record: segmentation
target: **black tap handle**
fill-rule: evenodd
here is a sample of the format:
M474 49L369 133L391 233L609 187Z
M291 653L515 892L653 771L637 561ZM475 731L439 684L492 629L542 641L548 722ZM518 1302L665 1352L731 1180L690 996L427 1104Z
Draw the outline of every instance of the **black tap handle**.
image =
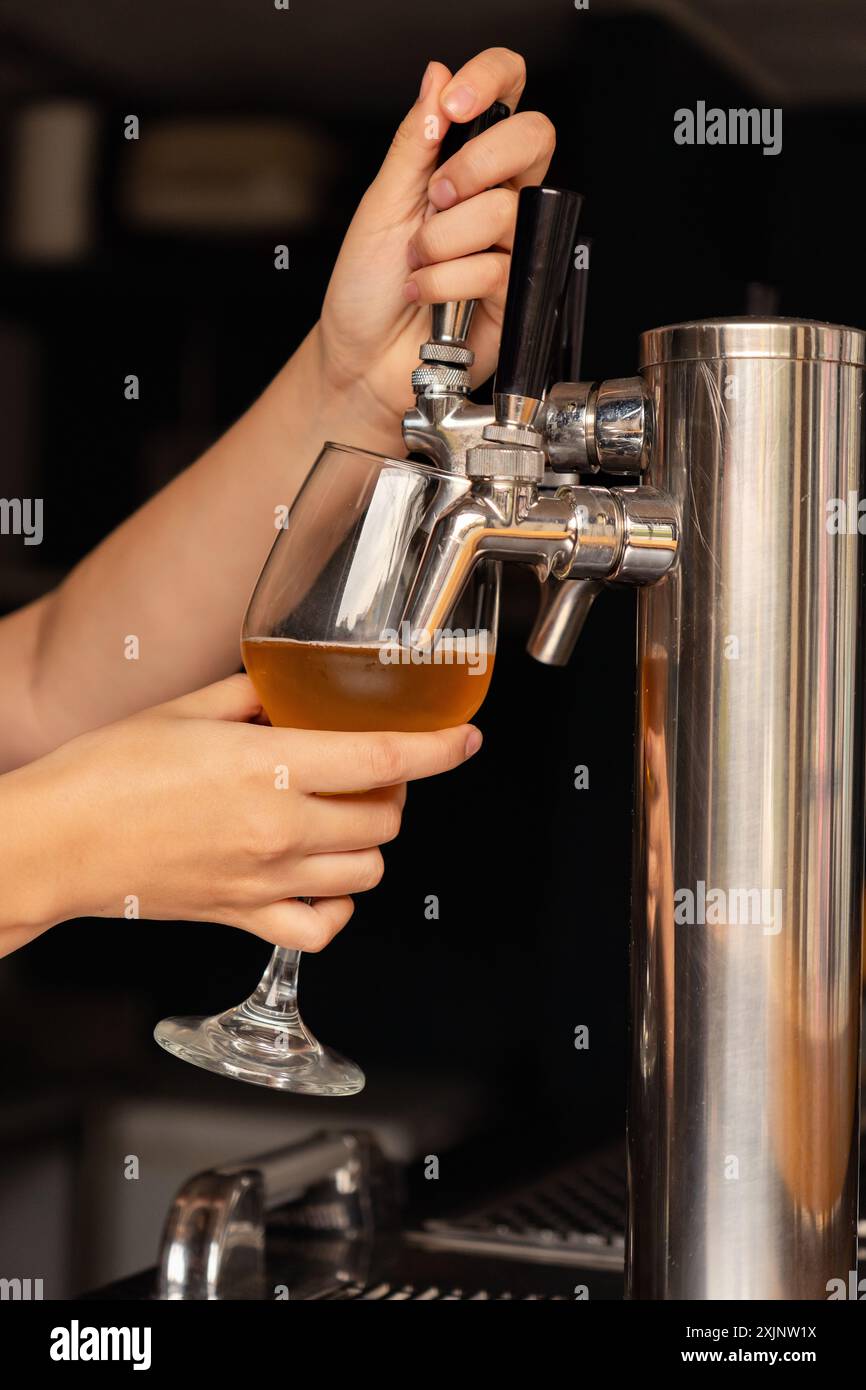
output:
M500 121L511 115L509 107L500 101L496 101L469 124L452 122L443 140L440 152L440 165L455 154L465 143L479 135Z
M474 138L502 120L510 116L511 112L508 106L503 102L495 101L489 108L474 119L469 126L466 140Z
M583 201L581 195L571 191L541 186L527 186L520 193L498 365L494 390L497 395L518 395L541 400L548 385L551 352L574 245L578 218Z
M582 361L591 248L591 238L581 235L577 241L575 258L568 276L559 323L558 340L554 345L550 381L578 382L582 380Z

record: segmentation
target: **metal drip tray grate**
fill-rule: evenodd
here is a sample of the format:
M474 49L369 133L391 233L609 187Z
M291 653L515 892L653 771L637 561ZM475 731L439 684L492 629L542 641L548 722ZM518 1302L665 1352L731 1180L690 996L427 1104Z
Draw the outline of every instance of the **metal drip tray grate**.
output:
M387 1282L371 1285L346 1285L315 1296L315 1301L530 1301L566 1301L564 1295L554 1294L493 1292L483 1289L468 1291L458 1288L441 1288L436 1286L416 1287L410 1284L396 1285Z
M410 1234L411 1243L427 1248L446 1248L559 1263L621 1270L624 1262L624 1240L626 1197L624 1152L618 1146L579 1165L567 1165L534 1184L504 1195L499 1199L458 1217L426 1221L421 1231Z

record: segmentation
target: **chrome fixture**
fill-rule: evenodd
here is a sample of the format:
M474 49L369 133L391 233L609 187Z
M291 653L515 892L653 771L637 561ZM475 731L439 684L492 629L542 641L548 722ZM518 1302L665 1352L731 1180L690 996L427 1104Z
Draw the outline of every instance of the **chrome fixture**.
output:
M638 376L599 382L548 382L550 348L581 200L557 189L527 188L521 192L493 410L468 402L467 386L416 380L417 400L404 425L407 447L469 480L469 489L441 507L429 528L406 614L415 630L442 628L473 567L482 559L528 563L546 587L529 650L552 665L566 661L594 596L609 582L639 586L637 754L632 941L632 1075L629 1110L628 1293L640 1299L825 1299L829 1282L856 1269L860 959L863 906L864 776L861 501L864 496L866 332L809 321L743 318L678 324L643 334ZM595 472L632 478L632 486L596 487L585 482Z
M370 1249L375 1236L380 1242L396 1224L399 1208L398 1177L371 1138L365 1134L321 1132L300 1143L238 1164L202 1172L189 1179L178 1192L168 1217L160 1251L156 1296L164 1300L264 1299L278 1296L267 1283L266 1218L291 1237L296 1260L285 1267L293 1273L292 1297L308 1297L325 1282L328 1287L363 1280L369 1273Z
M640 381L605 384L605 388L555 387L548 396L547 381L554 336L568 274L581 202L578 194L551 188L524 188L520 198L492 412L467 400L468 382L451 386L415 373L416 407L403 421L406 446L448 471L466 474L472 485L469 491L439 513L405 617L415 632L442 629L473 568L481 559L531 564L541 581L569 581L558 595L548 592L546 616L533 641L556 659L562 646L571 647L600 580L634 584L654 582L668 571L676 558L679 518L673 501L658 490L643 486L610 488L551 484L551 473L597 472L602 460L618 461L618 472L637 472L652 439L644 389ZM456 321L451 306L444 306L432 335ZM427 358L435 351L431 340L420 350Z
M644 1298L826 1299L828 1281L856 1269L860 964L864 833L862 541L849 504L864 495L864 332L811 322L743 319L677 325L644 334L639 358L657 435L645 477L676 500L682 519L678 566L665 582L639 593L637 795L632 957L633 1056L629 1129L630 1204L627 1267L631 1295Z

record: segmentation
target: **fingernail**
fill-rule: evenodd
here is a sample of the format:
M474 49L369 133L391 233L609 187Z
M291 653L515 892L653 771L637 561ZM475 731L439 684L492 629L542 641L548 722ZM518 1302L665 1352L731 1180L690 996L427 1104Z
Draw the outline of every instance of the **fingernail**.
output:
M467 738L465 748L465 757L470 757L476 753L482 745L483 737L480 731L473 726L470 733Z
M428 191L428 196L439 211L452 207L458 200L457 190L449 179L443 178L434 183Z
M421 267L423 263L421 258L413 245L410 243L407 253L407 261L409 269L413 271Z
M419 295L419 289L415 281L409 280L403 285L403 293L405 298L409 301L414 301L418 299Z
M457 118L468 115L478 102L477 94L471 87L464 85L451 89L447 89L440 98L440 102L445 111L452 117Z
M419 100L423 100L426 96L429 90L432 79L432 75L431 64L428 63L423 75L419 93Z

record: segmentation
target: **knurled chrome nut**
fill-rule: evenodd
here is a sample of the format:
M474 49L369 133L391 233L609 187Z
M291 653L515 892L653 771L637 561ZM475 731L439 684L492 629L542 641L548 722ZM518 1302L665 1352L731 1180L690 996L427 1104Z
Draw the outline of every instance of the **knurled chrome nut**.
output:
M482 433L484 440L497 443L535 448L540 448L543 442L543 436L531 426L492 423L485 426Z
M475 446L467 450L466 457L467 475L474 478L506 478L524 481L541 481L545 470L545 455L543 450L527 447L491 444Z
M447 389L469 389L469 374L465 369L432 364L414 369L411 380L413 390L417 392L430 386L437 386Z
M423 343L419 350L419 356L423 362L436 362L466 367L471 366L475 359L474 353L471 349L454 344L449 344L431 341Z

